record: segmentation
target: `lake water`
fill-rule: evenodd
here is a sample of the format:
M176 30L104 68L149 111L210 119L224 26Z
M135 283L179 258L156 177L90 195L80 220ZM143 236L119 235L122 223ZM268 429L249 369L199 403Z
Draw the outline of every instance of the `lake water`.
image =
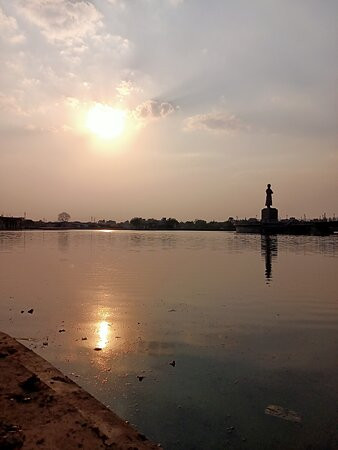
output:
M238 235L225 232L33 231L29 232L0 232L0 329L17 338L59 368L123 418L134 424L149 438L161 443L167 449L337 449L337 424L338 339L337 274L338 236L320 237ZM264 414L267 405L276 405L293 410L302 418L301 424ZM32 307L33 314L26 313Z

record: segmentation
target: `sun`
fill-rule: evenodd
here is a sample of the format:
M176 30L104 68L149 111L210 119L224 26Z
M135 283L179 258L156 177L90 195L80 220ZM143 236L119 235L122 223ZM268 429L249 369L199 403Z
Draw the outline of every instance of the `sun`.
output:
M98 103L88 110L86 121L86 127L93 133L100 138L105 139L111 139L116 138L121 135L124 131L126 126L126 111L108 106L103 104Z

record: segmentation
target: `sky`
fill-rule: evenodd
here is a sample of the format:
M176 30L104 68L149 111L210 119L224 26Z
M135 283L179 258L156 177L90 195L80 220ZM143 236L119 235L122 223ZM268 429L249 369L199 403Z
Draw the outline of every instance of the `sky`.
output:
M335 0L111 0L0 0L0 214L55 220L61 211L67 211L74 220L104 219L125 220L137 216L148 218L174 217L180 220L225 220L229 217L258 217L265 201L266 183L272 183L274 205L282 216L313 217L338 215L338 132L337 121L338 89L337 26L338 4Z

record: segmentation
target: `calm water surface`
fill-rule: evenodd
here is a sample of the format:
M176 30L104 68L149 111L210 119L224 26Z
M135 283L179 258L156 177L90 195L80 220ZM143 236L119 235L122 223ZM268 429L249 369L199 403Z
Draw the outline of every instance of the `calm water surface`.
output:
M223 232L122 232L84 231L34 232L0 232L0 329L16 337L54 364L123 418L136 425L142 432L168 449L333 449L337 447L336 421L338 366L337 326L338 322L337 275L338 236L324 237L302 237L282 236L267 238L255 235L239 235ZM263 412L270 403L291 409L303 416L301 425L267 415ZM145 376L141 383L136 376ZM32 316L26 312L34 307Z

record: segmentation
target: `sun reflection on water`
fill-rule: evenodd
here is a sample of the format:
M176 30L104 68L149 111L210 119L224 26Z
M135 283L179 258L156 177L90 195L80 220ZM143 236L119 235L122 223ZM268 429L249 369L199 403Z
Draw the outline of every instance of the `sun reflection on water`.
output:
M107 321L100 321L98 325L98 338L97 347L102 348L102 349L106 347L109 341L108 339L110 332L109 325Z

